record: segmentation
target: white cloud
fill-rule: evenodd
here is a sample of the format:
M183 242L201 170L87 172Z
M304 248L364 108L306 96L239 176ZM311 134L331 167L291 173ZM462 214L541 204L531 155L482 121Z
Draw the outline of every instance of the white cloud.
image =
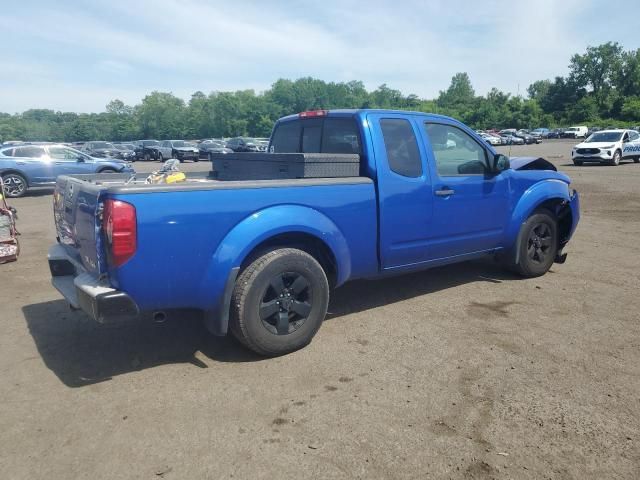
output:
M100 110L116 94L134 104L155 88L186 96L197 90L267 89L275 79L308 76L337 81L363 80L369 89L384 84L429 98L448 86L451 77L458 71L467 71L478 93L484 93L494 86L515 93L519 84L521 94L532 81L565 74L570 55L584 50L587 44L621 39L611 38L618 24L606 28L595 7L573 0L537 0L534 4L522 2L454 0L439 4L413 0L386 2L325 1L321 3L233 2L214 4L193 0L142 0L138 1L104 0L83 6L44 3L38 6L13 6L5 10L0 26L5 37L14 41L0 43L0 58L13 69L13 78L0 77L0 88L12 90L11 98L0 98L0 110L23 110L41 98L49 106L55 97L58 109ZM599 27L582 28L578 18L588 9ZM627 49L639 46L630 33L624 45Z

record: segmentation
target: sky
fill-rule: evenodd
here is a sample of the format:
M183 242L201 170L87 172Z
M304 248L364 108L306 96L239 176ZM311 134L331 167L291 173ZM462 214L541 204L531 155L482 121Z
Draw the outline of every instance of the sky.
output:
M208 92L253 89L258 93L267 89L279 78L294 79L309 76L327 81L361 80L370 91L382 84L424 98L433 98L448 86L455 72L468 72L477 94L484 94L493 87L514 94L526 95L526 89L533 81L567 74L570 57L590 46L616 40L627 50L640 48L640 39L626 12L637 12L637 0L537 0L533 2L486 0L303 1L105 0L82 1L4 0L0 22L0 112L16 113L31 108L48 108L58 111L101 112L110 100L117 98L132 106L153 90L170 92L187 100L196 91Z

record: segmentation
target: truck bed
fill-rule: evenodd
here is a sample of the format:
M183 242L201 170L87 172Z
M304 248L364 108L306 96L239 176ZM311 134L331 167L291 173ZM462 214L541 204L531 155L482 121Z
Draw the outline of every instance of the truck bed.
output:
M231 269L239 267L233 262L264 240L280 233L308 234L321 238L340 252L341 276L337 281L374 275L377 270L377 202L373 181L365 177L240 181L221 181L210 179L207 175L189 174L186 181L173 184L144 184L144 177L131 180L126 174L62 176L58 178L55 197L55 213L59 242L68 254L91 275L108 279L110 286L127 292L140 308L198 308L209 310L216 307L211 303L219 300ZM135 207L137 222L137 251L131 259L119 268L112 268L106 261L103 243L104 232L99 222L101 203L108 198L129 203Z

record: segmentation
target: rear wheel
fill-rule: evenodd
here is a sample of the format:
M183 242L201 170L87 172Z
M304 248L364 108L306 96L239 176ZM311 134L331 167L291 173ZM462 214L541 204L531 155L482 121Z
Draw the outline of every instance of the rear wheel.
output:
M545 210L539 210L529 217L523 225L519 238L519 245L517 245L517 261L515 264L515 270L524 277L537 277L545 274L554 263L558 248L557 223L553 215L549 212Z
M618 166L620 163L621 158L621 154L620 150L616 150L614 153L614 155L611 161L611 165Z
M285 354L299 349L309 344L321 325L327 312L329 297L329 288L327 278L321 266L312 256L301 250L290 248L284 248L269 252L255 259L239 276L233 293L230 323L231 330L235 337L248 348L262 355L273 356Z
M27 192L28 186L26 179L21 175L17 173L9 173L2 175L4 186L4 191L7 197L16 198L21 197Z

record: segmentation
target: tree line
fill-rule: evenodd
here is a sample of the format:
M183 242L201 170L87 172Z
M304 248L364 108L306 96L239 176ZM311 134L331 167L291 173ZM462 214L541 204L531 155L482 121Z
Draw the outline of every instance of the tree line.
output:
M207 138L243 135L267 137L275 121L282 116L307 110L341 108L389 108L437 113L452 116L478 129L551 127L578 124L605 126L634 125L640 123L640 49L627 51L617 42L608 42L571 56L568 76L535 81L527 89L527 96L512 95L493 88L485 95L476 95L468 74L463 72L454 75L449 86L434 99L422 99L413 94L407 95L384 84L369 92L361 81L329 82L308 77L295 80L279 79L265 92L257 93L253 90L241 90L233 92L195 92L187 102L171 93L154 91L143 98L139 105L130 106L117 99L110 102L104 112L87 114L39 109L31 109L19 114L0 113L0 140L55 141L111 140L118 141L145 138Z

